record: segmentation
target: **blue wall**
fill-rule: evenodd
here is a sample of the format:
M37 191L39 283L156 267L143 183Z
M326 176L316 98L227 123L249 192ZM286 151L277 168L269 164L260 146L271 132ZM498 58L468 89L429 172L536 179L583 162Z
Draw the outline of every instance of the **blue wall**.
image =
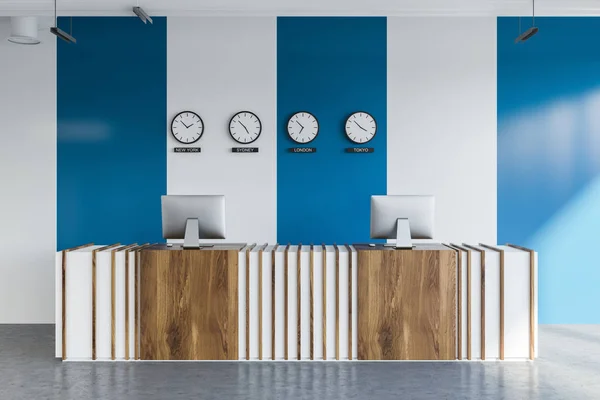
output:
M369 240L370 195L386 193L387 151L386 145L387 47L386 18L278 17L277 38L277 147L277 194L278 198L277 235L279 243L335 243L365 242ZM345 120L352 113L360 110L370 112L377 121L378 129L376 136L367 146L376 148L373 154L344 154L344 148L353 146L344 133ZM288 136L286 128L288 118L297 111L309 111L317 117L320 127L318 137L307 146L318 148L316 154L295 154L287 152L288 148L297 146Z
M154 25L145 25L134 17L73 18L73 33L77 40L76 46L57 40L57 128L58 132L57 155L57 248L62 249L88 242L103 243L155 242L161 240L161 221L160 196L166 192L166 18L154 18ZM59 18L59 28L69 31L69 18Z
M498 18L498 242L517 242L539 251L539 323L600 323L600 313L597 308L600 303L600 265L598 254L600 243L600 50L596 38L600 37L600 18L560 18L536 18L540 33L525 43L516 45L512 42L518 31L518 20L514 18Z

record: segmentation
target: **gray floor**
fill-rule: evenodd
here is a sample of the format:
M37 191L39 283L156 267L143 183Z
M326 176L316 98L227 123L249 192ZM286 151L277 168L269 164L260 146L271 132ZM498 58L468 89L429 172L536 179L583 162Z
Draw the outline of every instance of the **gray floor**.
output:
M543 326L540 330L540 344L543 356L535 362L476 363L63 363L53 358L54 338L53 325L0 325L0 400L25 399L204 399L228 400L233 399L395 399L575 399L600 399L600 326Z

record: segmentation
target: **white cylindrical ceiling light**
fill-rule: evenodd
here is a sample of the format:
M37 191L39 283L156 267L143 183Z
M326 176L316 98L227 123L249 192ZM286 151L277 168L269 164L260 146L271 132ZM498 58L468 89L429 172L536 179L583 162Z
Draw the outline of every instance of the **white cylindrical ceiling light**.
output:
M11 17L11 35L7 40L13 43L28 45L35 45L40 43L38 36L38 24L37 17L26 16L26 17L21 16L19 17Z

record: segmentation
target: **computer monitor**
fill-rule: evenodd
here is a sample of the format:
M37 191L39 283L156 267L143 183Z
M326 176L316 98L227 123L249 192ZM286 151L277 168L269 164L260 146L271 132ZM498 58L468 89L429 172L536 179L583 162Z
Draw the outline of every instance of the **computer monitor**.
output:
M398 248L412 248L412 239L433 239L434 222L435 196L403 195L399 196L371 196L371 221L370 234L371 238L388 239L395 239L396 243L388 245Z
M200 248L199 239L225 239L225 196L221 195L166 195L161 197L162 209L162 217L163 237L166 239L184 239L184 248Z

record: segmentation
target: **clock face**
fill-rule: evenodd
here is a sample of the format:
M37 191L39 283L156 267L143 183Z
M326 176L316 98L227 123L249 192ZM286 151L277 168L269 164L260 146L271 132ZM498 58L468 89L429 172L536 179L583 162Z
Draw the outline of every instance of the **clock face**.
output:
M230 120L229 129L230 134L234 140L241 144L248 144L257 140L261 134L262 126L259 118L254 113L247 111L242 111L234 115Z
M377 129L377 125L375 119L369 114L365 112L355 112L347 120L345 126L345 131L348 138L353 142L359 144L363 144L372 140L376 133Z
M319 128L319 124L315 116L307 112L298 112L289 119L287 127L288 133L291 139L300 144L305 144L314 140L318 134Z
M184 144L190 144L196 142L202 137L204 129L204 125L202 120L199 115L191 111L183 111L175 116L171 124L171 132L176 140Z

